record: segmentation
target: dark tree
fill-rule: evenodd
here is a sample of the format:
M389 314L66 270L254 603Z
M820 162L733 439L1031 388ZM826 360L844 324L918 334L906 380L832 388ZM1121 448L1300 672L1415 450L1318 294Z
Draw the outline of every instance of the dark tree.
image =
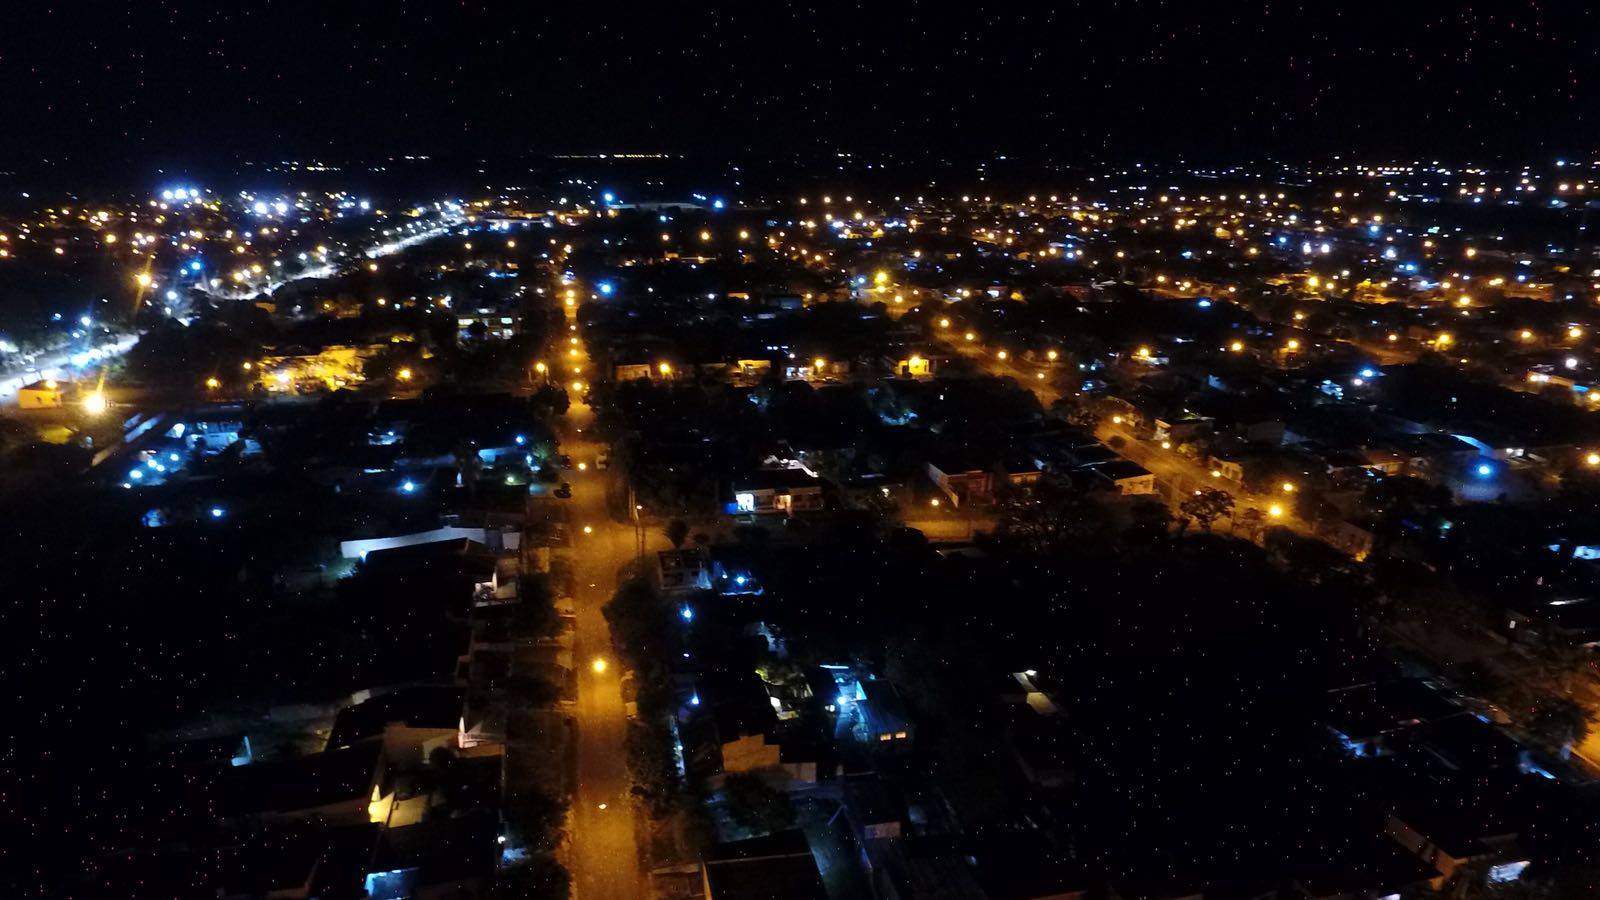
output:
M633 580L622 585L603 610L617 649L627 663L647 680L663 672L676 656L680 633L677 610L654 591L648 583L641 580Z
M784 830L793 826L795 821L794 810L786 793L771 786L756 774L737 774L726 777L722 791L726 809L731 819L742 828L757 836Z
M1182 527L1186 529L1189 522L1197 523L1205 531L1209 532L1217 519L1225 515L1231 515L1234 505L1233 497L1225 491L1211 488L1203 488L1181 502L1179 510L1182 517Z
M1030 487L1011 491L1003 498L996 531L1000 537L1014 541L1030 552L1042 554L1056 553L1079 545L1105 534L1109 519L1105 508L1084 494L1052 481L1042 481Z
M626 739L629 770L632 783L631 792L645 804L651 816L658 819L666 817L683 806L685 798L673 753L671 735L662 716L654 716L634 723L629 728Z
M1555 752L1561 752L1573 744L1581 742L1589 732L1588 715L1580 704L1568 697L1551 697L1538 702L1526 724L1527 731L1533 738Z
M673 518L668 521L664 529L664 534L675 548L681 548L689 535L690 527L686 522L678 518Z
M570 875L559 863L547 857L537 856L517 865L500 870L495 876L489 896L495 900L566 900L570 895Z

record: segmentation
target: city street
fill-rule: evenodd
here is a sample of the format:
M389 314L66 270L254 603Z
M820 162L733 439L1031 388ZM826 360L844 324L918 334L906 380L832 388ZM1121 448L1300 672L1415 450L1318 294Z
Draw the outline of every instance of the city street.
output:
M67 379L73 377L72 368L117 357L133 347L138 339L138 335L125 335L87 351L69 348L60 349L43 354L33 360L29 366L22 370L0 373L0 404L9 405L14 404L18 389L37 380L50 378Z
M597 460L608 448L592 437L593 409L582 401L583 391L577 382L568 385L572 405L558 424L561 451L571 459L571 468L562 472L573 493L567 504L577 622L575 653L577 669L577 790L571 817L571 868L573 896L585 900L641 897L642 892L626 747L628 720L621 689L624 666L616 659L603 608L617 589L620 573L639 556L639 531L630 523L616 522L607 507L607 485L612 475L600 469ZM571 318L562 364L579 377L592 365Z
M1271 524L1288 526L1298 532L1309 533L1309 527L1284 509L1290 505L1270 496L1257 496L1246 493L1237 485L1211 477L1207 470L1190 460L1137 437L1130 430L1106 421L1096 430L1096 437L1108 443L1114 437L1123 438L1118 453L1150 470L1164 489L1159 495L1176 511L1182 497L1202 487L1216 488L1234 496L1236 516L1251 508L1258 509ZM981 343L962 341L954 331L945 333L947 346L971 360L987 374L999 377L1009 377L1032 390L1042 406L1047 409L1064 394L1050 379L1039 379L1036 372L1025 371L1008 360L1001 360L983 347ZM1280 508L1280 516L1271 516L1274 505ZM1053 373L1056 379L1063 377L1058 370Z
M569 507L577 618L576 657L578 669L577 726L577 792L572 813L572 876L574 896L583 900L638 897L640 884L626 754L627 719L620 688L622 668L612 653L610 632L601 610L616 589L618 571L636 557L635 529L612 521L606 510L605 489L606 473L595 471L594 458L605 448L585 436L593 417L589 407L575 400L561 427L561 448L575 463L566 475L573 489ZM575 468L582 461L587 471Z

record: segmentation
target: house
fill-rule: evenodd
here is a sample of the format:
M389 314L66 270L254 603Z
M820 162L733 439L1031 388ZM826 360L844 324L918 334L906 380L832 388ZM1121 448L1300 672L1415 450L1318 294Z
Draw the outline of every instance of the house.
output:
M849 360L831 359L821 355L814 358L788 361L783 368L783 376L786 381L821 381L848 378L852 368Z
M1518 880L1532 860L1521 847L1517 828L1485 793L1487 789L1451 782L1411 789L1396 797L1395 808L1389 817L1384 832L1404 849L1440 874L1429 883L1434 890L1458 889L1468 881L1496 884Z
M1118 895L1104 891L1098 880L1090 875L1075 853L1051 840L1042 829L1004 834L990 834L973 838L968 855L974 866L974 876L985 897L1012 900L1087 900L1091 897L1113 897Z
M746 383L754 382L766 377L771 371L773 362L769 359L737 359L729 371L730 376Z
M210 809L223 820L249 820L261 823L279 823L316 820L336 825L371 822L373 810L383 805L390 796L384 792L385 759L382 746L376 741L298 758L261 762L227 768L213 786Z
M1098 477L1105 480L1121 494L1127 496L1156 494L1156 480L1153 473L1133 461L1119 458L1090 468Z
M301 827L264 827L240 838L197 842L193 845L121 850L103 857L96 866L98 887L122 886L119 896L211 897L220 900L304 900L317 897L351 897L359 895L364 871L378 841L378 825L366 824L309 829Z
M656 554L655 565L652 572L657 589L665 596L674 597L712 589L712 566L708 554L701 547L660 551Z
M1393 735L1421 724L1460 714L1460 708L1452 704L1431 687L1414 678L1368 682L1336 688L1327 692L1322 721L1330 733L1353 757L1385 756L1391 753L1390 740Z
M727 508L730 514L792 514L822 510L824 505L821 480L803 469L783 468L779 469L762 469L750 478L735 483L733 490L734 502Z
M1215 477L1237 484L1241 484L1245 476L1245 467L1249 458L1248 453L1217 450L1208 458L1207 463Z
M1428 755L1454 772L1474 773L1530 771L1531 758L1528 750L1500 727L1489 723L1475 714L1463 712L1459 714L1418 725L1404 736L1410 746Z
M981 505L993 501L993 472L962 459L942 456L928 460L926 470L936 486L956 507L971 503Z
M1047 433L1035 436L1027 442L1027 448L1044 467L1059 472L1075 468L1080 465L1080 454L1088 448L1104 448L1103 444L1091 433L1083 429L1067 426L1055 426Z
M165 763L181 766L229 765L240 766L250 764L254 758L253 749L247 734L235 733L212 737L192 739L157 747L153 753Z
M1036 484L1043 475L1043 467L1033 454L1021 448L1011 448L1001 454L996 464L995 473L996 478L1012 486L1026 486Z
M382 344L360 346L330 345L316 352L266 356L260 359L254 366L260 388L270 393L293 393L311 390L336 390L358 384L365 380L363 369L365 362L387 346Z
M655 373L655 368L649 362L638 362L622 363L613 364L612 371L612 380L618 382L651 379Z
M1167 417L1159 417L1154 420L1154 440L1159 441L1169 441L1175 444L1190 442L1210 432L1214 423L1212 419L1186 412L1179 416Z
M1270 446L1281 446L1286 440L1286 425L1278 418L1246 418L1234 423L1230 430L1231 435L1246 442Z
M703 854L701 868L703 893L706 900L825 900L828 896L817 864L803 833L796 829L747 840L717 844Z
M1319 539L1359 561L1365 560L1374 546L1374 536L1373 532L1356 524L1338 519L1325 519L1316 523L1314 533Z
M459 583L467 596L460 598L475 605L514 600L516 596L516 580L501 562L501 558L486 546L469 538L453 537L446 540L386 547L367 551L362 558L362 564L368 571L390 577L403 578L409 576L427 574L435 578L446 577Z
M709 778L713 786L720 786L723 777L736 774L760 774L781 786L789 784L816 784L819 779L819 754L809 742L801 740L787 740L782 736L762 732L741 735L720 745L721 772Z
M397 689L343 709L336 718L326 746L332 750L380 737L386 758L392 763L408 766L419 766L427 762L431 753L440 748L456 749L460 746L465 698L465 689L449 686L416 686Z
M884 507L898 507L907 497L906 484L900 479L876 472L849 473L835 480L833 485L838 489L846 507L853 509L868 509Z
M1117 452L1106 445L1097 441L1093 443L1075 447L1066 454L1066 468L1091 468L1118 460L1123 458Z
M905 803L887 783L876 775L856 775L844 780L844 813L857 840L862 842L899 837L907 817Z
M1321 852L1307 852L1305 862L1297 861L1289 886L1277 895L1285 900L1370 900L1410 895L1438 876L1438 872L1380 833L1343 842L1337 847L1320 848Z
M17 393L18 406L22 409L57 409L63 407L64 392L61 385L53 379L34 381L20 388Z
M174 424L165 436L177 440L181 440L186 448L208 454L218 453L241 440L245 424L237 409L201 414ZM244 438L243 456L261 452L259 445L254 439Z
M1561 595L1547 598L1519 600L1505 608L1505 625L1507 633L1516 641L1531 642L1543 639L1569 643L1591 649L1600 645L1600 604L1590 598Z
M1478 447L1454 435L1437 432L1395 435L1384 440L1379 446L1389 450L1407 460L1400 471L1408 474L1424 474L1437 469L1445 469L1469 464L1481 454Z
M936 357L919 353L912 353L902 357L884 357L885 368L893 373L894 377L905 378L931 378L936 372Z
M1001 699L1008 717L1006 745L1022 773L1032 784L1049 788L1065 786L1072 778L1071 757L1071 738L1059 706L1039 685L1037 672L1012 673L1003 684Z
M406 897L421 900L454 900L458 898L480 896L495 872L501 855L498 815L494 810L479 810L463 816L430 818L426 822L385 830L368 867L363 886L369 900L401 900Z
M389 537L370 538L344 541L340 541L340 555L346 559L366 559L371 552L418 545L464 540L482 544L488 551L515 551L520 547L521 530L508 526L494 528L445 526L437 529Z
M857 705L868 743L880 749L898 752L908 751L914 741L916 728L897 689L890 682L879 679L862 679L858 683L863 696Z
M484 309L479 309L470 313L457 314L458 338L464 343L475 338L475 333L487 338L509 339L519 332L519 320L515 315Z

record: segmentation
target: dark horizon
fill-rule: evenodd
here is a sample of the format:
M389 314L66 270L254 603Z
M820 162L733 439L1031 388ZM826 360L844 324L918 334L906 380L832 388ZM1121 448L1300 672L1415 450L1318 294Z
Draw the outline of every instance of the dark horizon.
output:
M1593 8L1498 2L1441 18L1399 5L1274 5L1248 14L1213 5L1092 4L1042 11L904 3L840 12L773 5L733 12L711 7L611 11L502 4L445 14L406 4L379 17L309 5L252 10L179 3L163 11L129 8L83 16L60 8L27 8L10 13L0 55L8 90L0 98L0 160L14 166L68 159L75 166L200 166L262 160L425 154L457 156L599 152L662 152L717 156L798 152L1005 153L1052 159L1378 156L1523 161L1593 149L1600 140L1595 87L1600 59L1581 39L1600 26Z

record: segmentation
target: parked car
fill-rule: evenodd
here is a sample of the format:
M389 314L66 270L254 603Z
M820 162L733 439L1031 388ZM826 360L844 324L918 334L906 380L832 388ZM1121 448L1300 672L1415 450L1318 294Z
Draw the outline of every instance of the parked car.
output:
M570 484L566 482L562 482L553 493L557 498L564 499L570 499L572 495Z

